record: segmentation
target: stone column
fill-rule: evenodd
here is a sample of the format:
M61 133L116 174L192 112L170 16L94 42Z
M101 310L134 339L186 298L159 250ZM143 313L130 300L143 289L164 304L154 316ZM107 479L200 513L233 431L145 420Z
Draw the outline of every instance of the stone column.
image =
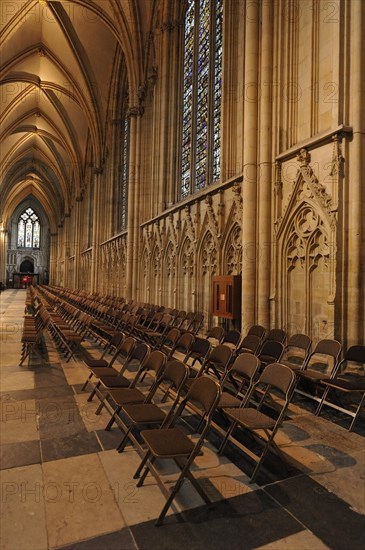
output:
M63 245L64 269L64 277L63 284L66 288L70 286L69 273L69 267L70 245L70 224L71 220L70 213L66 213L65 216L63 231L64 240Z
M93 210L92 214L93 218L92 245L91 277L90 286L90 292L97 292L99 287L98 281L99 261L99 244L100 226L103 222L102 210L103 211L102 205L104 197L103 192L104 194L102 182L103 168L98 167L94 169L94 187Z
M353 0L345 5L347 14L350 18L350 32L348 49L347 53L349 65L349 94L347 98L350 107L349 112L349 123L353 128L353 138L348 147L349 155L349 160L345 167L348 171L346 179L348 184L348 208L344 210L347 223L347 238L344 242L347 252L347 297L344 310L346 317L347 346L364 342L365 334L364 318L365 282L364 270L365 266L365 249L364 245L365 231L364 223L365 201L365 182L364 173L365 163L364 159L365 153L365 101L364 97L365 75L364 67L365 29L365 8L364 3L358 0Z
M50 263L49 280L50 284L55 285L59 283L57 272L57 253L58 233L50 233Z
M6 283L6 275L7 253L7 231L3 226L1 223L0 228L0 283L1 281L4 287Z
M243 59L245 64L244 71L244 95L243 100L244 120L243 151L243 168L244 178L242 186L243 211L242 228L242 245L243 249L242 262L242 330L245 331L247 327L255 323L256 317L255 307L256 303L256 262L257 254L256 231L257 189L257 147L258 83L259 49L259 4L253 1L246 3L245 18L245 50Z
M261 32L261 43L260 86L259 94L260 102L260 123L258 173L258 196L257 203L258 207L257 250L257 287L258 309L257 322L269 328L270 322L270 306L269 302L270 288L270 271L271 229L272 225L271 214L271 189L272 167L271 163L272 127L272 87L273 75L272 70L273 48L273 3L263 2L261 14L262 27Z
M74 268L73 279L73 288L79 288L79 279L80 265L81 257L80 259L81 245L81 211L80 213L81 207L81 203L83 200L83 195L81 194L76 197L75 212L75 236L74 234L75 242L74 252L75 256Z
M135 106L130 108L128 112L130 119L130 140L129 163L128 196L128 215L127 228L128 232L127 241L126 290L126 299L135 299L138 285L138 258L139 236L139 216L141 199L140 192L139 171L140 173L140 139L141 117L143 113L143 108L139 106Z

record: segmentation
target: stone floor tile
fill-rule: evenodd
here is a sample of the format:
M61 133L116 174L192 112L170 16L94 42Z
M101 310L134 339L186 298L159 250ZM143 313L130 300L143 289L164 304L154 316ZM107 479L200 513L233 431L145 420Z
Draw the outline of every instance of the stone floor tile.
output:
M356 452L364 448L364 438L356 433L350 432L340 426L328 421L324 418L306 414L299 414L289 423L285 423L283 429L278 433L279 437L282 430L285 434L286 426L292 424L301 429L303 433L307 432L308 439L305 445L307 446L313 443L317 444L324 440L326 445L351 456L351 452Z
M309 530L304 530L300 532L278 540L269 543L264 545L257 548L257 550L324 550L329 549L329 546L325 545L318 537L314 536Z
M219 501L209 508L204 505L167 518L162 526L157 529L152 521L131 526L131 530L139 548L154 550L183 550L187 548L202 550L206 548L217 550L228 548L235 550L256 548L299 533L303 528L296 520L262 491L258 490L227 500Z
M121 441L123 435L118 427L110 430L106 431L104 429L95 431L99 440L104 450L115 450L119 445Z
M53 439L56 437L71 437L81 432L86 431L76 403L72 395L71 396L59 397L44 399L40 400L40 410L39 427L41 439Z
M63 366L63 370L68 384L71 385L79 384L83 384L88 376L89 372L87 368L80 365L74 366Z
M124 529L98 537L69 545L66 547L62 547L62 550L138 550L132 535L130 529L124 527Z
M0 446L0 469L6 469L29 465L32 464L38 464L41 462L40 445L40 441L38 440L32 441L18 442L10 444L5 444Z
M59 365L49 364L43 367L36 370L35 375L35 385L37 388L58 386L63 385L67 385L67 381L63 371Z
M0 438L1 444L8 444L27 441L38 440L39 436L38 416L36 408L35 400L30 400L26 401L12 402L6 401L1 403L1 421Z
M48 549L42 472L40 465L31 465L26 467L1 470L1 548L8 550L41 550Z
M359 549L363 547L364 521L364 516L359 514L350 508L350 506L335 494L308 476L304 475L265 487L265 491L270 495L302 524L329 547L338 550Z
M36 399L19 400L15 400L10 397L12 397L9 393L9 397L7 400L4 395L3 398L0 402L0 418L1 422L6 422L12 420L21 420L25 422L32 420L38 416L39 411L36 405Z
M117 453L117 451L107 451L100 454L100 459L106 474L112 487L116 500L127 525L133 525L143 522L149 521L157 518L165 502L165 498L162 494L153 477L149 476L141 488L136 487L137 481L133 479L133 475L137 468L141 460L137 452L128 448L122 453ZM170 509L169 514L179 511L175 505Z
M343 467L334 468L332 465L328 470L311 475L313 479L324 487L330 492L335 494L349 504L352 509L357 512L365 515L365 487L364 483L365 473L365 451L361 451L350 458L356 462Z
M57 547L118 530L125 526L124 522L114 498L113 493L98 456L94 454L49 462L43 464L44 480L45 485L48 489L47 493L48 497L45 502L47 517L47 529L50 548Z
M13 401L34 399L38 401L39 400L54 398L59 397L73 396L74 394L71 387L67 385L62 386L43 387L31 389L14 391L4 392L0 394L0 399L3 401Z
M0 384L0 391L4 392L28 389L34 389L35 385L34 377L34 373L30 371L24 370L24 372L5 373L1 375ZM1 362L1 356L0 359Z
M97 415L95 413L100 403L96 396L93 401L89 402L87 400L90 393L88 392L81 392L83 393L73 395L78 406L80 413L82 419L84 423L87 430L90 431L104 430L105 427L110 419L110 415L105 408L101 411L101 414ZM120 439L121 439L122 435L119 429Z
M101 447L94 433L90 433L85 430L85 431L75 434L70 437L62 437L42 439L41 442L41 454L43 462L62 459L76 456L95 453L100 451Z

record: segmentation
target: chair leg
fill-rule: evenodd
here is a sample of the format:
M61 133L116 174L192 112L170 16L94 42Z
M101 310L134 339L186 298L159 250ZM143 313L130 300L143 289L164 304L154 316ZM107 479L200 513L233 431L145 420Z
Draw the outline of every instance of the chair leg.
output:
M96 385L95 384L94 388L90 394L87 400L89 402L91 402L96 393L98 388L99 388L100 384L100 381L98 381Z
M137 479L139 478L144 466L151 455L151 451L147 451L140 464L138 468L133 476L133 479Z
M89 376L87 379L81 389L81 391L84 391L86 388L89 381L92 377L93 376L91 372Z
M194 487L195 489L207 505L210 506L212 505L212 502L202 488L199 483L194 477L190 470L187 470L186 475L186 476Z
M193 461L195 454L190 456L182 468L180 463L177 459L175 461L181 469L181 473L172 490L154 526L160 526L162 523L164 518L176 495L180 489L183 483L185 477L187 477L192 483L194 487L202 498L208 505L212 504L210 500L204 492L198 483L192 475L189 469Z
M137 481L136 487L141 487L143 484L148 474L150 467L149 469L149 464L146 464L143 473L139 479L138 483ZM155 457L152 456L149 460L149 463L152 465L155 460ZM146 461L147 463L147 460Z
M100 414L102 410L105 406L105 404L106 396L103 400L102 398L98 407L95 412L95 415L100 415Z
M121 453L124 449L127 443L129 438L129 434L132 428L132 426L129 426L124 436L121 441L116 450Z
M235 428L237 424L237 422L233 421L228 429L220 446L217 452L218 455L222 454L225 448L228 441L229 436L231 435Z
M265 447L257 463L253 473L250 479L250 483L254 483L260 468L266 456L271 445L272 440L272 436L271 439L267 442Z
M365 397L365 392L364 392L361 400L354 416L348 431L352 431L352 427L353 428L358 417L360 413L360 411L362 407Z
M115 422L115 418L119 413L121 410L121 406L118 406L114 411L106 427L105 428L106 431L109 431L114 423Z
M174 498L180 488L182 481L176 483L164 506L156 522L155 521L155 526L157 527L161 525L165 517L168 510L171 505Z
M327 386L323 394L320 402L315 412L315 416L318 416L320 413L323 406L325 400L329 392L330 388L331 387Z

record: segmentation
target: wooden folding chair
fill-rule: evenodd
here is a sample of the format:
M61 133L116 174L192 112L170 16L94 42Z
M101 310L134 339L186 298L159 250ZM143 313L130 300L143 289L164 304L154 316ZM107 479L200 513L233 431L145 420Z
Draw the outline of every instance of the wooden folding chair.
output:
M189 370L185 364L178 360L171 360L167 364L145 402L141 404L130 404L122 407L121 416L126 417L127 422L122 418L116 416L118 425L125 433L123 438L117 449L119 453L122 452L129 439L143 456L144 452L139 442L133 433L136 427L147 425L149 426L156 425L163 427L167 425L169 420L174 412L180 397L180 393L184 386ZM156 395L157 390L162 386L167 384L168 388L174 391L175 397L168 412L164 410L154 402L151 402ZM165 400L165 395L160 399L161 405Z
M280 360L280 363L290 367L291 368L296 371L301 370L304 366L310 353L311 341L310 337L306 335L301 333L297 333L290 337Z
M142 343L137 345L124 363L120 371L119 372L109 369L95 375L98 379L93 390L89 396L87 401L91 401L96 394L101 402L96 412L99 415L104 406L105 395L102 389L121 388L125 388L132 387L140 377L144 366L151 352L150 346L146 343ZM129 378L124 375L124 371L133 369L136 371L134 377Z
M142 364L135 377L128 387L120 386L116 387L115 383L116 377L110 381L114 387L108 387L104 378L99 379L105 390L105 395L101 392L97 394L101 402L95 414L99 414L105 405L107 409L111 414L111 418L105 429L109 430L117 418L123 406L132 403L143 403L147 399L149 394L144 393L138 388L136 388L137 383L144 378L144 374L149 373L152 378L152 382L148 391L152 391L156 382L161 375L166 365L166 357L160 350L154 350Z
M244 337L235 353L236 357L237 356L242 353L249 353L256 354L260 346L261 342L261 341L260 337L254 334L251 334Z
M349 348L346 353L337 370L338 374L333 379L320 381L325 387L323 395L315 414L319 415L324 404L328 405L340 410L353 417L353 419L349 427L349 432L353 429L365 400L365 346L361 345L356 345ZM349 395L357 395L359 399L356 410L353 411L337 405L326 400L331 389ZM353 369L353 363L355 363L361 368Z
M221 395L220 385L208 376L201 376L195 380L186 396L178 407L168 428L144 430L140 434L147 447L147 451L133 478L138 478L145 467L136 487L142 486L149 471L153 474L161 490L166 497L166 502L155 525L160 526L168 510L186 478L188 479L207 505L212 505L211 501L191 472L190 468L194 460L200 451L210 426L212 415ZM176 421L190 402L201 409L204 416L204 427L195 442L184 433L180 428L175 426ZM155 464L155 459L173 459L180 470L180 475L171 490L166 487Z
M186 332L181 335L177 341L170 350L165 349L165 345L160 349L167 354L168 360L174 357L175 353L181 354L183 358L188 354L193 345L195 340L195 336L192 333Z
M191 366L195 366L194 365L197 360L200 364L204 364L203 363L211 351L212 347L208 339L204 338L196 337L190 349L186 354L185 359L184 357L184 362L188 364L190 357L192 360Z
M126 339L124 333L118 333L113 336L112 341L112 347L104 350L100 358L96 359L91 357L84 358L84 362L89 370L89 375L84 384L82 388L82 391L86 389L87 385L93 376L99 376L107 371L104 369L112 369L113 365L122 349L124 345ZM127 347L129 350L129 344L135 344L135 339L127 340ZM109 360L104 359L108 352L112 354Z
M256 353L261 363L261 369L271 363L280 362L280 360L284 350L284 346L281 342L269 340L264 342L261 348L259 349L259 353Z
M267 454L270 449L280 456L283 455L273 440L283 420L291 398L296 378L294 373L290 368L279 363L273 363L265 367L265 368L259 379L252 387L245 400L245 406L241 408L230 408L224 409L224 412L232 422L221 445L218 452L222 453L229 438L238 426L251 432L255 439L263 444L263 448L262 453L258 456L245 446L245 454L256 462L250 481L254 481ZM257 390L261 389L263 386L264 390L256 407L251 402L251 398ZM266 406L272 408L273 400L278 409L275 413L275 418L266 414ZM278 403L277 396L277 392L282 398ZM272 389L276 392L274 398L272 394ZM265 408L265 412L261 412Z
M232 349L232 351L236 351L236 350L239 346L239 345L241 338L241 333L237 330L233 329L226 332L221 342L219 342L225 345L226 345Z
M249 353L244 353L239 355L231 365L229 365L221 382L221 386L223 391L221 398L217 407L219 409L240 407L243 405L245 397L250 391L259 374L260 362L257 357ZM231 386L230 391L224 389L229 381L231 382Z
M219 381L223 377L230 362L232 358L232 350L227 346L223 344L219 344L212 349L209 355L205 360L199 371L196 374L196 371L191 371L189 378L195 378L196 376L200 376L205 373L208 374L210 370L214 373Z
M302 369L296 372L297 376L297 381L306 383L315 388L315 390L324 388L320 381L328 381L335 377L338 369L340 356L342 348L340 342L330 339L323 339L318 342L313 351L308 357ZM313 393L310 393L303 388L297 387L295 391L313 400L319 401L322 400Z

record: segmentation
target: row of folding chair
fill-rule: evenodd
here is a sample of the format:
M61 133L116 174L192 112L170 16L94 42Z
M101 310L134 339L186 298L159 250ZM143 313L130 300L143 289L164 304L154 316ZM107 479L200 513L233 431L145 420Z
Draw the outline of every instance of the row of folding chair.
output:
M328 339L318 342L312 353L309 353L311 342L310 338L303 334L295 334L289 339L286 347L281 343L272 339L265 340L261 348L261 352L257 354L260 361L261 371L265 366L274 362L280 362L290 367L296 374L298 378L295 391L303 394L303 384L298 382L303 379L320 383L330 379L336 374L341 346L337 341ZM192 367L197 360L202 365L210 353L214 349L214 355L209 357L209 370L213 372L219 377L218 371L224 372L227 361L231 361L239 354L253 351L242 346L238 351L226 344L219 344L213 348L208 339L197 338L188 333L181 335L178 329L173 327L168 332L148 329L144 332L146 340L152 348L162 349L170 358L177 350L186 362L192 357ZM360 379L352 394L358 393L363 398L361 392L362 384ZM143 331L139 328L133 333L142 339ZM155 320L157 324L166 318L166 314ZM191 369L189 378L194 378L197 373ZM330 368L329 376L323 373ZM306 396L313 399L313 396L307 392ZM207 370L205 364L202 371ZM351 393L349 387L346 392ZM228 347L233 353L228 352ZM360 413L361 406L356 416ZM169 328L166 322L165 328ZM136 327L132 327L132 332ZM332 370L330 364L332 360Z
M75 350L78 349L83 337L83 335L76 331L72 324L68 322L58 313L56 304L53 299L46 295L39 293L37 287L34 298L34 306L40 314L44 320L45 326L52 337L59 351L65 354L66 363L67 362L74 357Z
M76 295L72 296L69 290L66 293L65 289L44 287L45 292L50 292L62 299L66 299L75 306L80 308L87 313L93 315L94 319L89 328L89 335L101 343L107 342L116 331L124 330L134 322L139 325L140 330L148 329L152 332L162 333L162 328L168 324L179 329L184 332L188 331L196 334L201 328L204 318L203 314L192 312L188 312L181 310L148 304L144 304L133 301L129 303L123 302L120 308L113 306L108 298L107 304L100 302L101 296L96 300L95 295L91 299L87 299L83 296ZM160 334L156 334L154 338L160 338Z
M364 346L352 346L346 352L342 361L340 361L342 346L338 341L329 339L320 340L315 346L312 352L309 353L311 342L308 336L301 334L297 334L289 339L288 344L285 348L280 342L270 341L264 343L260 353L256 354L260 371L272 363L280 363L288 367L294 372L296 379L294 389L295 393L318 402L316 414L319 415L324 405L332 406L353 417L349 429L352 430L359 416L365 400L365 357ZM237 355L225 344L219 344L209 352L205 359L200 362L201 366L198 372L190 371L190 378L206 373L213 373L219 380L227 376L227 372L235 357L239 357L241 353ZM351 397L355 407L349 406L345 408L327 400L328 394L336 395L336 391L346 395L350 405ZM247 349L242 354L247 355ZM313 390L310 393L306 387Z
M23 319L23 325L21 341L22 345L20 361L19 366L23 365L26 358L30 361L31 352L36 352L40 357L42 352L42 339L44 330L46 329L49 321L48 317L45 315L43 309L38 308L36 312L31 314L25 315ZM33 309L32 299L27 306L28 310Z
M207 333L205 337L214 345L221 344L226 344L234 350L242 349L243 350L249 349L252 353L257 353L264 342L271 341L280 342L284 344L287 336L285 330L276 328L268 331L262 325L252 325L244 336L243 336L239 330L234 329L226 331L222 326L213 326Z
M286 334L284 330L275 328L268 331L261 325L252 325L244 337L236 330L226 331L221 327L213 327L207 334L205 338L187 333L185 340L180 338L187 329L191 314L184 329L180 322L185 313L163 307L153 312L148 307L144 308L133 302L134 311L128 310L129 305L124 303L125 310L119 311L119 322L111 328L101 320L89 321L88 334L96 339L100 336L100 326L105 330L104 337L99 340L106 346L115 333L120 329L142 341L146 341L153 349L161 349L168 355L177 355L187 361L192 357L192 367L196 362L203 363L214 347L224 345L232 350L231 363L239 354L248 352L254 354L259 358L261 371L265 366L275 362L279 362L288 366L295 372L297 378L296 382L295 393L318 402L317 415L321 412L324 405L334 406L341 410L341 407L327 399L327 395L336 396L339 392L348 394L348 398L355 398L356 411L343 407L343 411L353 416L352 429L361 411L364 400L364 384L361 372L351 376L347 383L348 373L345 384L341 382L341 388L334 391L327 384L342 373L347 361L340 363L341 344L335 340L326 339L319 341L311 352L311 339L306 334L296 334L290 337L285 346ZM93 295L94 303L102 303L102 297ZM102 307L107 311L106 305L112 306L110 301ZM190 371L190 379L197 373ZM214 361L209 371L214 372ZM83 301L88 297L84 292Z
M131 442L143 458L134 476L138 480L138 486L142 486L147 474L152 473L158 481L160 486L165 492L159 471L155 464L155 459L173 458L182 472L175 486L167 495L167 501L157 521L160 524L186 476L189 479L207 504L209 500L196 480L191 478L190 466L200 450L216 409L220 408L232 423L221 445L220 452L224 450L226 443L238 426L256 433L264 432L260 437L263 444L262 451L251 478L253 482L269 450L279 452L274 442L275 435L284 417L289 401L295 375L287 366L277 364L268 366L257 381L253 382L258 370L259 360L251 354L243 354L236 359L234 365L230 370L230 374L240 375L247 380L251 380L246 393L247 399L238 401L239 407L232 407L232 401L227 400L222 385L206 374L198 375L188 387L189 367L179 360L168 361L159 349L146 354L147 359L141 362L135 376L131 382L125 379L124 387L113 388L108 384L119 375L102 375L101 370L92 372L100 376L101 382L107 385L107 392L100 396L102 406L107 406L112 416L105 429L110 429L115 421L124 433L117 450L123 451L127 442ZM264 406L264 399L254 405L251 398L262 385L267 389L261 392L267 402L270 394L269 389L285 393L284 405L275 421L261 410ZM200 412L198 431L200 436L195 445L175 423L187 405ZM152 401L161 385L167 385L173 398L167 412ZM145 371L152 371L154 375L147 391L143 392L137 386ZM157 429L135 431L148 425L158 425ZM159 401L164 402L167 393L162 391ZM148 344L137 344L136 350ZM103 369L108 372L110 366L104 365Z
M190 466L200 449L206 433L204 418L199 421L200 434L204 434L204 438L199 438L199 449L192 442L175 424L180 401L184 409L188 404L195 410L198 401L195 394L196 388L204 385L206 380L211 380L210 385L215 385L218 397L210 413L209 424L211 424L214 410L219 409L230 422L218 452L223 453L228 441L234 441L234 433L240 429L248 430L262 445L259 455L246 448L245 453L256 463L250 480L255 480L264 461L270 451L285 459L275 443L275 436L285 417L296 383L295 369L279 363L273 363L266 366L260 376L260 361L257 356L247 353L240 354L232 364L228 359L223 373L218 372L217 382L208 374L217 374L212 366L217 358L217 347L212 349L204 364L204 369L188 384L190 369L186 364L177 360L169 361L161 350L148 350L148 343L139 343L134 349L145 348L147 359L142 360L132 381L124 376L124 386L120 387L117 375L104 370L92 373L100 376L105 391L100 394L100 407L108 406L111 416L107 430L116 422L124 434L117 450L123 451L127 441L131 442L143 458L134 477L138 480L138 486L142 486L148 473L153 473L162 489L164 487L160 474L155 462L156 458L174 458L181 471L179 480L170 493L166 493L167 501L158 519L157 524L161 523L185 477L191 481L205 502L210 503L195 480L191 479ZM153 400L161 385L168 385L168 392L162 393L161 402L168 396L173 396L169 410L164 412ZM146 392L136 387L143 379L146 372L154 374ZM226 381L230 382L230 387L236 387L237 392L235 396L229 391L224 390ZM267 401L271 408L274 402L276 415L267 414ZM137 431L146 425L158 425L158 429ZM103 369L110 369L108 362Z

